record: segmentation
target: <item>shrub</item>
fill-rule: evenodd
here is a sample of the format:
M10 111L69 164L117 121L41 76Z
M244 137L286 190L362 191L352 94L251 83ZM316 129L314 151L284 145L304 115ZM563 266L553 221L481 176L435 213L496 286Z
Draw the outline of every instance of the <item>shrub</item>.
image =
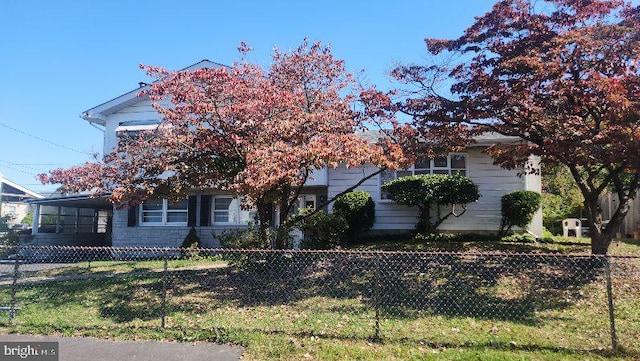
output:
M14 246L19 244L19 237L17 233L9 226L9 222L12 218L12 216L8 215L0 218L0 245L10 246Z
M21 221L22 224L28 224L29 226L33 226L33 212L29 211Z
M389 198L401 204L418 207L420 211L420 218L415 230L419 233L434 233L439 225L451 216L460 217L466 210L466 204L477 201L480 196L477 185L468 178L458 175L418 175L402 177L382 185L382 190L389 193ZM432 216L430 212L433 206L437 207L436 214ZM462 209L461 213L456 211L456 205L460 205ZM450 207L447 211L443 207Z
M532 191L514 191L503 196L501 200L502 221L500 231L501 235L507 234L513 226L524 228L532 221L533 216L540 207L542 197L539 193Z
M346 193L340 196L334 201L333 212L343 217L347 224L346 234L350 241L356 241L361 234L366 232L373 226L375 219L375 204L370 194L364 191L360 190Z
M181 246L182 252L182 256L190 258L198 256L198 252L193 250L194 249L201 248L202 246L200 239L194 227L192 227L189 232L184 239Z
M331 249L341 245L343 238L348 227L346 220L340 214L328 213L320 211L304 219L301 223L300 227L304 234L304 237L300 245L300 249Z
M216 235L214 233L214 238L218 238L220 243L223 248L234 249L266 249L269 244L269 240L272 236L271 234L267 234L265 238L261 236L259 227L255 225L251 225L248 229L240 229L228 230ZM270 229L266 231L270 233Z
M184 239L182 243L181 248L185 249L190 248L201 248L201 242L199 237L194 227L192 227L189 232Z

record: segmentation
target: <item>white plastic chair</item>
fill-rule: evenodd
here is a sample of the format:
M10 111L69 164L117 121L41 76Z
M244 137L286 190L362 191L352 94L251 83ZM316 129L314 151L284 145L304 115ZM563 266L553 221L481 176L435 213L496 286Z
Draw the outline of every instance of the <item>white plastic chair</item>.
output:
M564 219L562 223L563 225L563 236L565 237L569 237L569 231L572 230L575 232L575 236L577 237L581 237L582 235L582 230L581 219L569 218L568 219Z

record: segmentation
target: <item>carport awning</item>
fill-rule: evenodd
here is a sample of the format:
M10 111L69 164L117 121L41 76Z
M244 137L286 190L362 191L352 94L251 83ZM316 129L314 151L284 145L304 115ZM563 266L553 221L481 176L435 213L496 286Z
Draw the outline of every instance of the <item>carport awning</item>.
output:
M112 204L107 201L106 198L94 198L90 195L86 195L72 195L51 197L40 199L35 199L27 200L26 203L47 206L57 206L81 208L106 209L111 209L113 208Z

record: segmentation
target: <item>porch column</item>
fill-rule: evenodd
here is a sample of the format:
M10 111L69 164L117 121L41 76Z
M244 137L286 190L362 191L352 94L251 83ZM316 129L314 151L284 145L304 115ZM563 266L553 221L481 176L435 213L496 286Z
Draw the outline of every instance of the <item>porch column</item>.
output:
M33 219L32 230L31 234L34 235L38 234L39 225L40 211L40 204L36 204L35 207Z

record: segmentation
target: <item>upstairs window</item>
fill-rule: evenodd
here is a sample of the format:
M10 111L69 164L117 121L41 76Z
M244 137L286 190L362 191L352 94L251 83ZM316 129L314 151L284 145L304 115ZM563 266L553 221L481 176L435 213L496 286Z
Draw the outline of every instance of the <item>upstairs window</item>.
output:
M119 138L129 137L127 138L137 138L142 131L148 131L158 128L159 122L155 120L149 120L147 121L130 121L120 122L118 126L115 130L116 133Z

